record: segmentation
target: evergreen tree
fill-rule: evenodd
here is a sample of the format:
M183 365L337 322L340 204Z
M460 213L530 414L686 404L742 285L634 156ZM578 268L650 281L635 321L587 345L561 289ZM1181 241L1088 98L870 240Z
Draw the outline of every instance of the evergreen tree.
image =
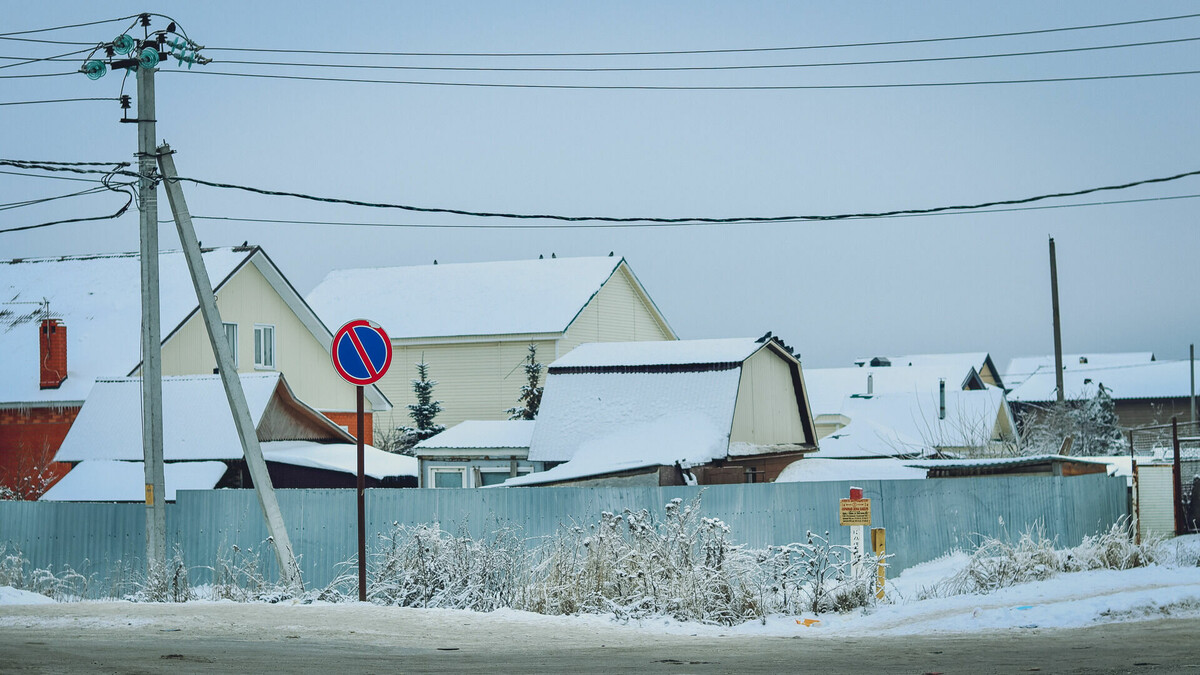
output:
M1078 426L1081 444L1077 454L1082 455L1108 455L1123 454L1126 449L1115 412L1115 403L1102 383L1095 396L1081 405L1078 410Z
M416 443L431 437L445 430L445 425L434 424L434 419L441 410L441 402L433 399L433 389L439 382L428 378L428 365L422 358L422 362L415 364L419 377L411 380L417 403L408 405L409 415L413 420L415 427L402 427L401 431L405 434L406 450Z
M506 410L510 420L531 420L535 419L539 409L544 387L539 386L543 365L537 361L535 344L531 343L528 347L528 356L523 367L528 381L521 389L521 394L519 398L520 405Z

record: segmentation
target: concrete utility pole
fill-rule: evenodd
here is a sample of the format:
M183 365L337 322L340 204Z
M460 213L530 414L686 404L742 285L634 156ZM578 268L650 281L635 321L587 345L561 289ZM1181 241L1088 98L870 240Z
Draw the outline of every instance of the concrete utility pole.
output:
M155 68L137 68L136 75L138 106L138 132L140 236L140 264L142 319L141 343L142 369L143 444L146 512L146 560L149 574L165 569L166 553L165 484L163 458L163 441L160 308L159 297L159 261L157 191L155 152L156 121L154 79Z
M1065 400L1063 377L1063 364L1057 277L1055 246L1054 240L1051 236L1049 244L1053 324L1057 402L1062 404Z
M157 148L157 158L164 185L184 252L223 385L234 419L245 457L275 550L282 578L287 585L297 591L304 590L299 568L250 414L239 377L226 339L211 282L206 270L192 222L177 175L170 147L165 143Z
M1189 400L1190 408L1190 421L1194 426L1197 422L1197 411L1195 387L1195 353L1194 344L1190 344L1189 349L1190 377L1190 396Z

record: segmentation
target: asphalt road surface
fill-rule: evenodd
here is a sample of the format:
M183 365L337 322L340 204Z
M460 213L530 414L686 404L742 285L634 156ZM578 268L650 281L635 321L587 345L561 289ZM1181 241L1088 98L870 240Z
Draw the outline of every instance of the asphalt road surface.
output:
M1069 629L1018 629L990 634L870 637L806 633L791 637L705 636L669 635L599 622L524 620L519 617L384 608L364 605L300 606L214 604L140 605L125 603L78 603L74 604L0 607L0 673L168 673L217 672L260 673L560 673L1003 673L1200 673L1200 620L1170 619Z

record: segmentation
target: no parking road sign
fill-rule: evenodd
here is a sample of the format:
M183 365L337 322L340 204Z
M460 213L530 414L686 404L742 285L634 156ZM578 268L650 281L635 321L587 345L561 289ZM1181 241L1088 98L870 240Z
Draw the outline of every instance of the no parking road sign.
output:
M363 318L345 323L334 336L331 348L331 357L335 369L342 378L354 385L365 386L378 381L385 373L390 365L393 353L390 339L380 326Z

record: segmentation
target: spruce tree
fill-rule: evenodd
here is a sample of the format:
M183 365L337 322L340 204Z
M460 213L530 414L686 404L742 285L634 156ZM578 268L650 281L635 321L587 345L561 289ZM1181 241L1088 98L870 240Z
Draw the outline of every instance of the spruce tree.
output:
M434 420L441 409L441 402L433 399L433 389L439 382L428 378L428 364L423 360L415 365L419 377L411 380L417 403L408 405L409 415L413 420L415 427L404 427L400 430L406 435L407 446L410 447L420 441L431 437L445 430L445 425L434 424Z
M520 405L506 410L510 420L531 420L535 419L539 409L543 391L543 387L539 386L543 365L537 361L536 352L536 344L531 343L528 348L528 355L523 367L528 381L522 387L519 399Z

